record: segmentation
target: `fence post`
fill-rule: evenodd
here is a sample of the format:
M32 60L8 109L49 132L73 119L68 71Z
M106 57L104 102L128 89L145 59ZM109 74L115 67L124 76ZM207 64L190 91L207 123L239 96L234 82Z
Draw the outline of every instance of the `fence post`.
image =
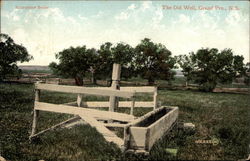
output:
M39 110L35 110L34 108L33 113L33 120L32 127L31 136L32 136L36 133L37 121L39 113ZM35 101L38 102L39 102L40 98L40 90L36 89L35 90ZM36 82L37 84L40 82Z
M120 80L121 66L120 64L113 64L112 78L112 82L111 89L119 90L120 89L119 82ZM111 96L110 98L110 102L109 111L114 111L118 106L118 97Z
M78 94L77 99L77 103L78 107L81 107L82 101L82 94Z
M158 95L157 92L157 87L155 87L154 92L153 100L154 104L154 110L158 107L157 96Z
M136 96L134 96L130 99L132 99L131 102L131 106L130 115L133 115L134 111L135 102L135 98L134 97ZM137 91L132 91L135 93Z

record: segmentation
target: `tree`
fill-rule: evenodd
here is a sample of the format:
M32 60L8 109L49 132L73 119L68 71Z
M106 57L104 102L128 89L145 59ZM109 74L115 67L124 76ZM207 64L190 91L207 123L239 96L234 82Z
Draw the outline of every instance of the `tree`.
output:
M112 53L112 62L114 63L121 64L121 78L125 78L126 79L131 78L131 77L136 75L135 70L135 52L133 48L129 45L124 43L119 43L111 49Z
M150 85L154 84L155 80L158 79L169 80L173 79L174 73L171 69L175 68L175 60L172 56L171 58L171 53L165 46L161 44L157 44L153 43L150 39L146 38L141 41L141 43L137 45L135 49L136 53L135 57L136 65L136 70L141 77L148 80L148 84Z
M192 70L194 67L194 65L191 60L190 57L189 57L186 55L179 55L181 56L176 56L177 64L178 62L179 66L184 70L182 70L183 74L186 78L186 86L188 86L190 80L192 80L192 76L191 74Z
M192 52L188 55L180 56L178 62L182 68L184 73L187 77L200 85L200 90L205 91L211 91L215 88L218 83L229 83L233 81L237 77L241 76L245 74L246 69L243 62L244 58L242 56L234 55L231 49L225 49L220 52L214 48L211 49L207 48L205 49L201 48L196 53Z
M112 47L112 43L108 42L106 42L99 47L101 48L97 51L98 57L98 58L94 66L93 67L95 71L95 79L106 79L111 77L112 69L113 60L112 59L112 53L111 49Z
M134 67L133 62L134 54L134 50L130 45L123 43L119 43L114 46L110 42L106 42L100 46L100 48L98 51L98 60L95 65L95 73L97 78L111 78L113 64L116 63L121 64L121 77L124 78L130 78L134 73L133 71Z
M26 61L27 62L34 58L30 55L28 53L26 49L26 48L21 45L16 44L12 38L5 34L0 34L0 40L1 38L0 47L0 81L6 79L6 77L11 76L20 76L22 72L21 69L18 68L17 63L17 62L21 62L21 63Z
M244 82L246 85L250 85L250 62L246 63L246 74L244 78Z
M93 64L93 60L95 60L96 54L95 56L96 52L95 49L87 49L85 45L81 47L71 47L60 52L56 54L56 59L59 59L59 64L52 62L49 66L53 72L54 73L58 75L60 75L67 78L74 78L75 80L76 85L82 86L83 84L83 78L88 71L90 70L90 66Z

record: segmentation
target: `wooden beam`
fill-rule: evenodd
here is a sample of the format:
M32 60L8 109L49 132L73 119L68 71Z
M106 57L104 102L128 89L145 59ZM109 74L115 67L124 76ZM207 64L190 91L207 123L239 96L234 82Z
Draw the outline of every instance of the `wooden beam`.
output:
M77 103L78 107L80 107L82 103L82 94L78 94L77 99Z
M78 115L82 113L86 113L88 115L93 117L97 117L101 118L117 120L127 122L134 120L134 116L129 115L127 114L115 112L105 111L98 110L85 108L79 107L75 107L64 105L59 105L47 103L39 102L35 102L35 107L33 107L37 110L47 111L54 112Z
M30 138L33 138L38 136L49 131L51 131L57 128L61 128L65 126L66 128L67 124L68 124L73 122L79 120L79 116L75 116L67 120L57 124L51 127L41 131L35 134L30 136Z
M155 87L153 86L142 86L138 87L120 87L120 90L123 91L135 91L137 93L154 93L155 89Z
M120 77L121 69L121 65L119 64L113 64L112 78L112 82L111 89L115 90L119 90L120 89L119 86ZM118 104L118 98L114 96L110 96L109 103L110 101L109 111L115 111L116 108L117 110Z
M33 120L32 127L31 136L33 136L36 132L37 123L38 119L39 111L35 109L33 109ZM40 99L40 90L36 89L35 92L35 101L37 101L37 103Z
M74 102L63 103L63 105L76 106L77 106L77 101L72 101Z
M73 93L79 94L92 95L109 96L113 96L126 98L130 98L134 96L134 92L122 91L110 89L100 89L88 87L70 86L61 85L47 84L35 84L35 87L36 89L45 90L58 92Z
M132 98L131 105L131 109L130 113L133 117L133 113L135 104L135 100L136 99Z
M157 87L155 87L154 90L154 94L153 98L154 106L153 106L155 110L158 106L157 93Z
M126 126L127 124L113 123L104 123L102 124L106 127L121 127L122 128Z
M90 101L88 102L82 102L82 106L85 107L93 108L98 107L109 107L110 103L109 102L99 101L101 102ZM136 100L134 107L141 107L150 108L154 107L154 102L137 102ZM121 108L119 107L124 107L131 108L131 101L119 101L119 106L117 107Z
M136 91L136 93L154 93L155 89L155 87L153 86L141 86L139 87L120 87L120 91ZM100 89L105 89L103 90L107 89L110 89L110 87L89 87L91 88Z
M102 124L92 117L91 117L86 113L82 113L78 115L82 118L82 119L88 123L93 127L96 128L97 131L101 133L108 142L113 142L118 145L118 147L122 148L123 144L124 146L124 141L120 138L118 137L112 132L103 125Z

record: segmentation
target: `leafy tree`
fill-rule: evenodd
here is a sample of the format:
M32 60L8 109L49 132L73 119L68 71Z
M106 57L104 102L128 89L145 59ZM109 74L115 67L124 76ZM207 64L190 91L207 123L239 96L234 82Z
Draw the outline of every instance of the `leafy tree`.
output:
M98 55L98 58L96 62L93 66L93 67L95 71L95 79L106 79L111 77L112 69L112 63L113 65L112 57L112 53L111 49L112 47L112 43L108 42L106 42L99 47L101 48L97 51Z
M134 66L133 62L134 54L134 50L130 45L123 43L119 43L114 46L109 42L105 42L107 43L102 44L99 50L98 51L98 60L94 66L95 70L95 75L96 73L97 78L111 78L112 72L112 68L114 63L122 64L121 65L121 77L124 78L130 78L134 73L133 74Z
M112 55L113 63L116 63L121 64L121 77L125 79L131 78L131 77L136 75L135 70L135 52L133 48L129 45L124 43L119 43L111 49L112 51Z
M85 45L81 47L71 47L60 52L56 54L56 59L59 59L59 63L52 62L49 66L54 73L58 75L60 75L67 78L74 78L75 80L76 85L82 86L83 84L83 78L90 69L91 66L96 58L96 53L95 49L87 49Z
M188 85L190 80L192 80L192 76L191 74L192 70L194 67L194 65L191 60L190 57L189 57L186 55L181 55L176 57L177 62L179 65L183 70L182 69L183 74L186 78L186 86Z
M250 85L250 63L249 61L246 65L246 74L244 78L244 82L246 85Z
M12 38L5 34L0 34L0 40L1 38L0 45L0 81L4 79L9 76L20 76L22 72L21 69L18 68L17 63L17 62L21 62L21 63L26 61L27 62L34 58L30 55L28 53L26 49L26 48L21 45L16 44Z
M194 80L194 82L199 84L200 86L200 90L207 91L211 91L215 88L218 83L230 83L234 79L245 74L246 69L243 62L244 58L241 56L235 55L234 57L232 50L230 49L225 49L220 52L216 49L215 48L209 49L207 48L205 49L201 48L203 49L199 49L196 53L192 52L188 55L180 56L178 62L179 64L182 68L185 75L186 76L187 76L189 80Z
M146 38L141 41L141 43L137 45L135 49L136 53L135 57L136 65L136 70L141 77L146 79L148 80L148 84L150 85L154 84L155 80L158 79L169 80L173 79L174 73L171 69L175 68L175 64L176 60L172 57L171 58L171 53L165 46L161 44L157 44L153 43L150 39Z

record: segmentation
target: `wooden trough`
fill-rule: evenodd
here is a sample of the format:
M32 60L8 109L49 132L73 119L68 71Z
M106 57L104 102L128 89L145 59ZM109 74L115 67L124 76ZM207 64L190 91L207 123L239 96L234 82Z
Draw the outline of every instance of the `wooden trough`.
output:
M178 107L160 107L160 108L150 112L138 119L137 119L132 123L131 123L126 135L129 135L129 137L127 145L128 150L143 151L141 150L148 151L149 151L157 140L159 139L173 126L177 119L178 115Z

